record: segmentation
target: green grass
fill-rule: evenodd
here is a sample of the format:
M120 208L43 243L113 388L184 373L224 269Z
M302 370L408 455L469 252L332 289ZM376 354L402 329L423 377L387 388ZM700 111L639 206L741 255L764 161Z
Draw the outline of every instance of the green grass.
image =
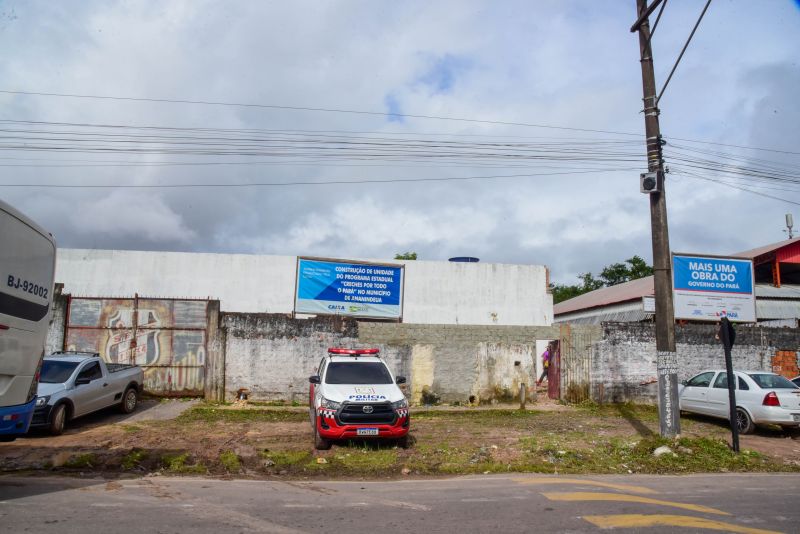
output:
M578 474L601 473L647 473L654 474L677 473L767 471L787 470L786 468L753 451L744 451L737 456L730 450L726 442L711 438L683 438L673 441L657 437L642 439L593 439L578 432L557 433L552 432L520 439L519 454L506 456L500 449L484 445L479 447L443 442L436 444L419 444L410 456L400 460L399 464L417 474L459 474L515 472ZM655 457L652 452L661 445L668 445L674 452Z
M681 438L676 441L655 437L636 440L613 439L589 442L586 447L575 448L562 436L546 436L538 438L523 438L522 445L526 453L523 463L538 466L542 469L549 467L552 472L569 473L680 473L776 470L780 467L759 454L749 450L738 455L734 454L724 441L711 438ZM663 445L669 446L673 452L656 457L652 451Z
M172 453L163 455L161 459L164 469L169 472L175 474L206 474L208 469L201 463L189 464L190 455L186 452L182 453Z
M412 419L429 420L435 421L438 420L454 420L460 425L462 420L467 420L471 423L478 423L482 424L493 423L500 423L520 421L525 422L531 421L539 417L544 417L551 416L551 413L533 410L490 410L482 409L449 411L427 410L412 410ZM558 417L564 417L560 413Z
M394 471L397 463L398 454L396 449L379 449L375 450L367 447L362 448L356 448L349 450L346 449L334 457L334 466L342 470L362 474L379 474Z
M233 423L264 422L298 422L308 420L308 414L304 412L287 411L283 410L233 409L204 405L193 407L182 414L177 420L181 424L202 423L214 423L218 422Z
M132 449L128 454L123 457L120 464L122 468L126 470L130 470L138 466L148 457L148 453L146 451L139 449Z
M232 451L223 451L219 456L219 460L220 464L224 467L227 472L232 473L238 473L241 471L242 467L241 461L238 455Z
M126 424L122 424L124 425L121 425L125 433L137 433L142 431L143 430L141 426Z
M92 468L99 465L96 455L92 453L85 453L70 458L64 463L63 467L71 469L79 469Z
M269 460L273 463L273 467L277 469L284 469L294 467L307 465L312 458L312 456L310 452L304 450L296 451L269 451L265 450L260 453L260 456L265 460Z

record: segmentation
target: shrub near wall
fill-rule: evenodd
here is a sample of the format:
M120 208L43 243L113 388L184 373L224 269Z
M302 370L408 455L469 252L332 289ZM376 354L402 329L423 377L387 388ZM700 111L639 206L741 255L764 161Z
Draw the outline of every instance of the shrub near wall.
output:
M604 323L602 340L594 344L592 354L592 397L599 402L657 402L655 326L651 323ZM735 346L732 351L734 369L773 371L773 358L778 351L790 351L796 353L800 344L800 329L738 326ZM676 324L676 345L679 369L679 380L684 380L703 370L724 368L724 353L721 343L714 338L718 328L715 324L703 325L692 324L681 326Z

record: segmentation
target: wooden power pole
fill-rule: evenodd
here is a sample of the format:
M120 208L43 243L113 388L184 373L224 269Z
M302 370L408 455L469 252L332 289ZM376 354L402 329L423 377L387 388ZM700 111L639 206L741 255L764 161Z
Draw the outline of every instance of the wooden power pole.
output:
M648 172L655 173L656 185L654 191L649 193L655 289L657 367L659 395L660 432L663 437L674 438L680 434L680 425L674 311L673 305L671 257L669 243L662 149L659 121L658 99L650 40L651 35L648 16L662 0L655 0L647 7L647 0L637 0L637 20L631 31L638 30L639 36L648 165Z

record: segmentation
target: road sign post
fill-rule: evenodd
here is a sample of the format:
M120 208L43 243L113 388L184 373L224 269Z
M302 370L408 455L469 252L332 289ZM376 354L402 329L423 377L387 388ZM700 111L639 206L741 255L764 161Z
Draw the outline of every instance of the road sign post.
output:
M733 372L731 350L735 340L735 331L732 324L727 317L723 317L720 322L719 336L724 348L726 370L728 385L729 409L731 431L732 435L732 447L734 452L739 453L739 437L738 422L735 391L736 387L736 378Z

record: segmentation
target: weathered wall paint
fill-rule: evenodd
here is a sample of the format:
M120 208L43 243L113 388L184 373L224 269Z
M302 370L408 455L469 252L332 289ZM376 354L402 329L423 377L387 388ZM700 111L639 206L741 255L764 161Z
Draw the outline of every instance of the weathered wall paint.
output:
M417 405L422 403L423 391L432 391L436 369L436 363L434 349L434 345L420 344L412 345L411 368L411 376L407 377L409 381L411 393L410 403Z
M207 350L207 331L209 327L209 301L163 299L77 298L67 296L66 328L62 323L66 350L97 352L107 362L141 365L144 372L144 389L150 393L162 395L203 395L205 391L205 373ZM218 321L216 313L210 321Z
M308 389L308 376L315 373L320 361L330 346L361 347L378 347L394 374L408 377L406 393L415 405L438 397L442 402L477 402L506 401L517 397L520 383L531 385L534 379L534 363L537 339L550 339L558 336L559 329L550 327L503 327L439 325L419 325L352 321L333 318L293 319L282 314L223 314L222 323L225 342L226 398L233 399L239 389L247 389L254 400L279 400L305 402Z
M654 325L647 323L604 323L603 328L603 339L594 344L592 356L592 395L595 400L605 402L657 402L655 330ZM773 357L778 350L796 351L800 345L800 330L785 328L769 328L738 326L736 341L732 351L734 370L755 370L772 371ZM676 326L676 344L679 369L679 380L684 380L704 370L725 368L723 347L715 338L717 325L694 325Z
M279 400L307 402L309 376L316 373L317 366L329 346L356 346L357 325L354 321L325 318L302 320L292 319L280 314L224 314L221 323L225 336L225 396L229 399L234 398L240 389L248 390L251 400Z
M117 296L130 297L135 294L158 297L205 298L220 299L222 311L242 313L289 313L293 312L296 268L296 256L287 256L67 249L58 249L56 280L65 284L65 292L78 296ZM553 317L552 295L547 292L547 275L545 266L433 261L389 261L393 263L405 263L403 322L412 324L551 325Z

